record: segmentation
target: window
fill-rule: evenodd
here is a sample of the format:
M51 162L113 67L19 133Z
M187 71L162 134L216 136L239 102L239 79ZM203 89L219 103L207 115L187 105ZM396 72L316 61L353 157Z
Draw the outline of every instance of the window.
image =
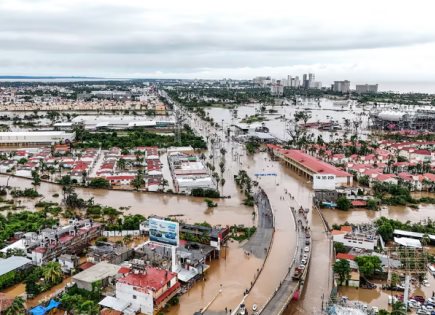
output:
M135 295L133 295L133 299L137 299L137 296Z

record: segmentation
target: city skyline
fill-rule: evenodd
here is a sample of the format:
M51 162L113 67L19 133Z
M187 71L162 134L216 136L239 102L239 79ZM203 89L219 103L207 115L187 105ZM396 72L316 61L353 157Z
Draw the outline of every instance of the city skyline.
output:
M226 1L213 6L188 1L181 4L173 1L146 4L131 0L120 4L114 1L77 1L73 3L48 0L21 1L3 1L0 5L1 34L0 65L3 75L58 75L136 78L190 78L217 79L227 77L242 80L265 74L280 78L292 73L316 73L325 82L346 79L356 83L397 82L433 82L435 66L432 56L435 52L435 31L430 14L433 4L427 1L420 7L407 7L404 1L395 2L394 15L388 13L393 9L387 4L371 1L356 10L349 11L342 0L325 3L315 1L309 4L279 2L270 7L257 2L237 3Z

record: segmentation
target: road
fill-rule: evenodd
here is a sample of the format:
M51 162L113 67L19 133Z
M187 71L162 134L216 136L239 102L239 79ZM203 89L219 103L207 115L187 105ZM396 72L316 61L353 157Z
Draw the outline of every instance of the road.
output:
M224 148L228 152L232 152L232 159L225 158L227 163L227 182L232 181L232 177L241 169L246 170L251 177L256 179L254 174L263 171L273 171L280 174L279 178L258 178L259 184L269 198L276 223L274 237L268 256L261 273L250 292L245 301L250 308L255 303L261 308L273 294L287 274L294 255L298 239L293 218L290 210L290 206L298 207L296 200L288 197L284 191L289 191L298 198L302 198L298 200L304 203L304 207L311 207L310 189L301 184L300 180L286 170L279 162L271 161L266 153L247 156L243 146L225 137L223 130L212 126L195 115L189 112L184 112L184 116L191 127L195 129L197 134L207 138L210 150L215 160L219 154L220 148ZM210 147L213 138L214 150ZM256 244L256 248L262 247Z

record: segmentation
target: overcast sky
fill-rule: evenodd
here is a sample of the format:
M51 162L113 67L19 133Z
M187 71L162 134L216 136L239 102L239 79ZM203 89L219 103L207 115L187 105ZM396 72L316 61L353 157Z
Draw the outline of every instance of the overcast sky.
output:
M435 1L369 0L356 1L316 0L255 1L229 0L212 1L208 0L179 0L173 1L153 0L0 0L0 75L74 75L120 77L199 78L251 78L258 75L271 75L278 78L310 71L316 73L318 79L326 83L336 79L349 79L355 82L408 81L435 81Z

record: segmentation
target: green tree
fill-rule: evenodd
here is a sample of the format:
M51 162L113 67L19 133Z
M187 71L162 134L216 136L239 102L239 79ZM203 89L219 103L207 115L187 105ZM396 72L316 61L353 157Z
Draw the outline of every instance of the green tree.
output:
M350 262L344 259L339 259L341 260L336 261L333 266L333 270L339 277L339 285L343 285L343 283L349 279L351 269L350 268Z
M360 273L361 273L366 277L371 279L376 271L380 271L382 270L380 257L376 256L359 256L355 258L355 260L358 265Z
M89 186L95 188L109 188L111 187L110 183L107 179L100 177L96 178L94 178L89 182Z
M351 202L345 197L339 197L337 200L337 208L341 210L348 211L351 206Z
M391 315L403 315L407 314L406 312L406 308L404 303L400 301L396 301L392 306L392 310Z
M336 253L346 253L347 251L346 246L342 245L344 244L340 242L334 242L334 246Z
M5 310L4 315L25 315L26 313L26 309L24 305L24 301L23 298L19 297L15 297L10 307Z
M134 179L131 181L131 185L137 190L138 190L143 186L144 182L144 177L141 170L138 170L136 175Z
M45 280L46 281L51 284L57 284L61 282L63 278L63 275L60 264L56 262L48 262L46 265L42 266L42 270L43 276Z
M40 185L41 181L39 174L36 170L33 170L31 173L32 179L33 179L32 183L35 187L36 186Z
M122 158L120 158L117 162L117 167L122 170L125 170L126 166L126 160Z

